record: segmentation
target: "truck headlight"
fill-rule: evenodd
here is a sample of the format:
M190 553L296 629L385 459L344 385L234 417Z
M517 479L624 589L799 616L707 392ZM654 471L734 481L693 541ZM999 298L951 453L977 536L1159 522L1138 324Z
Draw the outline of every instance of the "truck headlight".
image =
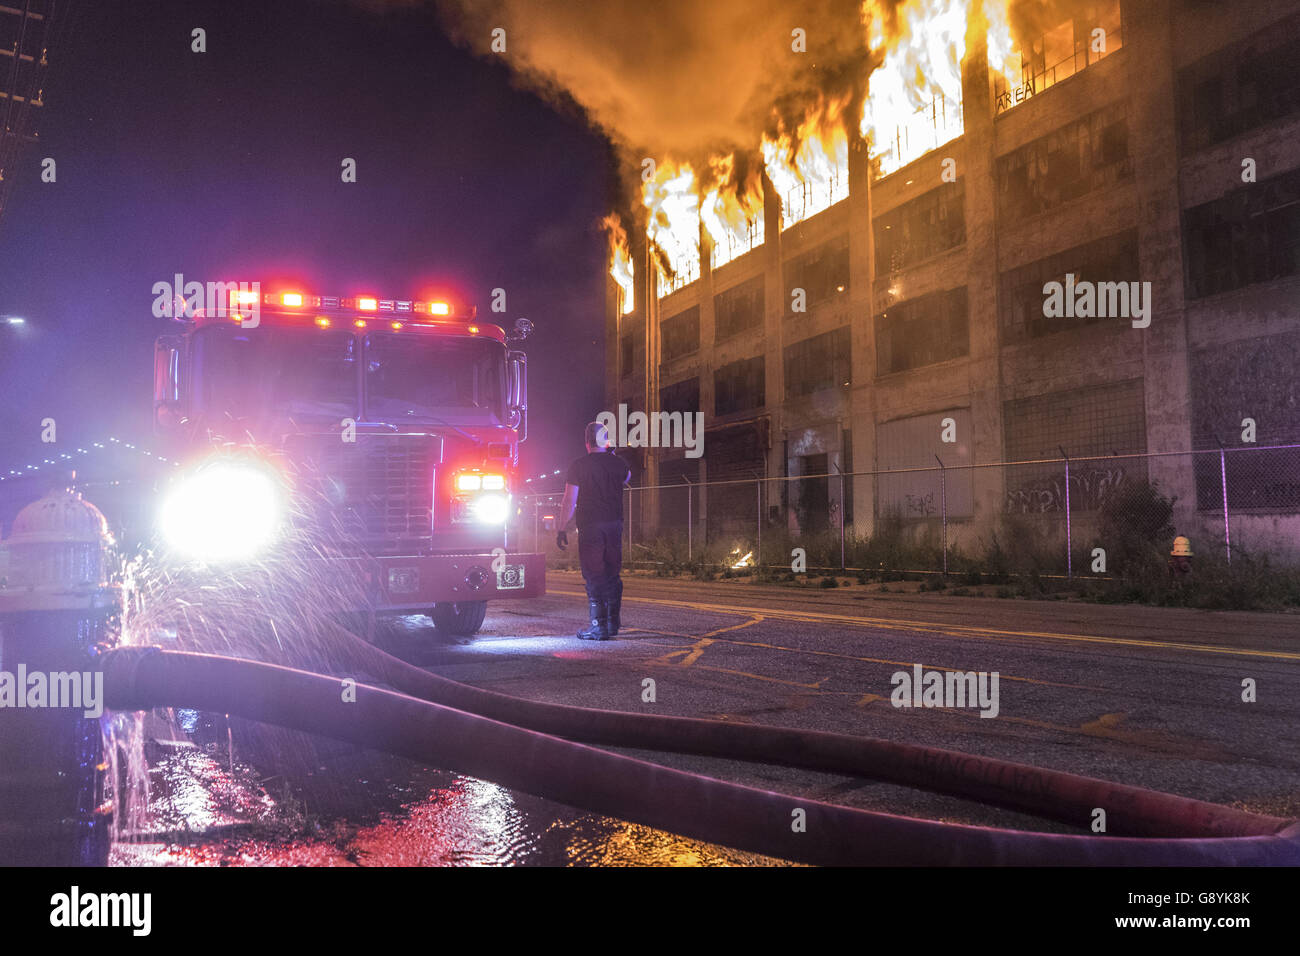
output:
M472 499L470 506L470 513L477 522L488 524L503 524L507 520L509 508L509 500L507 496L496 494L480 494Z
M268 467L242 462L217 462L203 466L183 480L164 500L160 515L161 530L168 545L183 556L211 563L250 559L273 541L280 528L283 509L278 479Z
M509 516L510 498L509 494L479 493L471 495L461 495L452 499L452 521L458 524L505 524Z

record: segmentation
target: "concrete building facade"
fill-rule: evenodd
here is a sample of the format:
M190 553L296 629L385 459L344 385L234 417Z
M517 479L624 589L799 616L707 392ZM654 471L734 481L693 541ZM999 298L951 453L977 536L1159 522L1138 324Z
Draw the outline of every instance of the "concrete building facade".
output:
M609 282L606 401L646 411L704 411L706 434L702 459L675 449L628 449L641 462L640 485L712 484L691 508L697 533L713 536L754 528L756 516L796 533L822 530L842 517L857 534L869 534L886 515L922 528L935 520L939 473L773 482L758 493L750 480L943 466L947 514L960 534L1007 514L1059 511L1060 465L964 468L996 462L1118 456L1075 470L1071 511L1086 516L1118 482L1148 478L1175 501L1179 529L1223 530L1219 456L1118 457L1242 445L1251 418L1257 445L1300 442L1300 70L1300 13L1286 0L1227 5L1205 0L1109 0L1028 45L1026 82L1013 90L989 71L983 50L971 50L963 67L963 134L884 177L860 141L850 151L847 199L783 229L783 200L765 178L764 242L715 270L704 231L698 278L661 297L646 241L633 238L634 308L624 315L618 286ZM1280 451L1228 457L1233 533L1273 546L1300 538L1300 455ZM1079 282L1124 283L1149 306L1149 326L1125 316L1046 316L1044 286L1069 275ZM685 525L684 492L667 489L634 497L632 521L639 536ZM1096 22L1105 24L1107 48L1101 56L1091 48Z

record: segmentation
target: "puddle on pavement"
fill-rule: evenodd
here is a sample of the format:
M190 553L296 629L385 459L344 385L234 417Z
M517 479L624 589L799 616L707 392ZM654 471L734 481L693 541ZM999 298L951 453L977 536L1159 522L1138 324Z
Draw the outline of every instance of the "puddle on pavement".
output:
M612 866L674 866L787 865L782 861L688 839L647 827L584 812L486 782L312 736L188 711L178 711L174 721L153 720L155 739L148 742L149 813L111 849L110 866L429 866L452 865Z

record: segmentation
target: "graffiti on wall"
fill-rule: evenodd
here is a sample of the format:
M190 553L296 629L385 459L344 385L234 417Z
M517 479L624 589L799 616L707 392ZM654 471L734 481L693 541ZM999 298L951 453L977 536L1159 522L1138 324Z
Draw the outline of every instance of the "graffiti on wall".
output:
M926 516L938 513L939 508L936 502L936 496L934 492L930 492L924 495L905 493L906 516Z
M1125 483L1127 475L1123 468L1116 468L1071 470L1069 484L1070 503L1071 511L1089 511L1099 509L1110 495ZM1063 471L1057 475L1037 479L1016 489L1008 489L1006 495L1006 511L1010 513L1033 514L1063 512L1065 508L1065 475Z

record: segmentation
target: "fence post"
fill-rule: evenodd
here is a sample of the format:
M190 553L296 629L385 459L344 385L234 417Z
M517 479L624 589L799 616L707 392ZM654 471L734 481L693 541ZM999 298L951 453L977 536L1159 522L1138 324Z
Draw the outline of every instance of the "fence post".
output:
M540 536L539 517L540 503L537 497L533 495L534 511L534 542L533 553L540 553Z
M1057 445L1065 461L1065 512L1067 539L1067 579L1072 579L1072 533L1070 507L1070 460L1063 447Z
M841 571L846 570L845 539L845 486L844 473L837 461L835 467L839 475L839 515L841 554Z
M1230 566L1231 558L1228 495L1226 480L1226 456L1223 444L1219 440L1221 472L1221 482L1224 523L1225 545L1227 562Z
M940 457L935 455L941 471L941 504L942 526L942 553L943 573L946 577L948 573L947 542L947 522L946 499L946 469Z
M762 479L760 476L756 481L757 519L757 544L755 566L761 566L762 562Z
M693 521L692 512L693 484L687 476L682 475L683 480L687 483L688 487L687 496L687 521L688 543L688 562L693 561Z

